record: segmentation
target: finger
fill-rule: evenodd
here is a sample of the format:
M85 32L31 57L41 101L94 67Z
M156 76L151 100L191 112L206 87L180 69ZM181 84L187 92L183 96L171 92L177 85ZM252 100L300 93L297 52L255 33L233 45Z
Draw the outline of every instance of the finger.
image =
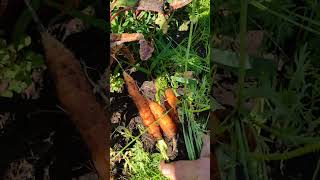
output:
M166 163L163 161L160 162L160 167L159 167L162 174L168 178L170 178L172 180L176 180L176 176L175 167L173 163Z
M210 136L206 134L203 136L203 145L202 150L200 156L201 157L210 157Z
M199 167L200 167L198 171L198 179L201 180L209 180L210 178L210 158L208 157L204 157L206 158L202 158L197 160L198 166Z

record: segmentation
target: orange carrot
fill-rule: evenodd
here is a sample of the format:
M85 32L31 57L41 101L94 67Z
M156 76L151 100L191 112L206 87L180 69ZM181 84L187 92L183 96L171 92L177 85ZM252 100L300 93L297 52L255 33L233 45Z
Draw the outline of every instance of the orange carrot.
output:
M171 107L176 107L176 106L178 102L178 100L173 91L171 88L167 88L164 93L165 93L166 100L167 100Z
M109 167L107 148L109 148L108 133L109 126L108 121L109 118L103 107L98 103L90 85L84 73L81 69L81 66L79 62L72 53L72 52L67 49L58 41L49 34L44 31L41 35L46 57L46 63L56 86L56 92L62 106L78 129L89 149L91 153L91 157L99 175L104 180L109 179Z
M155 118L151 111L149 107L148 102L139 92L138 88L135 83L135 82L131 76L125 72L123 74L125 82L127 86L128 91L139 112L139 113L144 125L147 127L149 127L148 132L154 137L158 139L160 139L162 138L159 125L153 122L155 122Z
M168 114L166 114L166 110L160 105L157 103L153 101L149 100L149 106L154 116L159 123L161 128L166 136L169 138L173 138L176 134L176 126L174 122L172 120Z
M167 104L165 101L165 105L168 110L171 109L168 114L169 114L169 115L173 120L177 122L179 121L178 118L178 114L176 108L178 101L178 100L173 91L171 88L167 88L164 93L166 98Z

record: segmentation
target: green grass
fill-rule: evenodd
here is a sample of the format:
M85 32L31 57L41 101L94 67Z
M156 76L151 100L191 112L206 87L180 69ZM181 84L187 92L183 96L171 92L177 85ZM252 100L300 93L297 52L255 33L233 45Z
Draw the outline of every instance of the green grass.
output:
M236 179L236 171L240 172L246 179L270 179L274 175L267 173L266 168L275 168L268 166L267 161L275 161L280 164L285 164L286 160L298 157L302 157L312 152L320 151L318 142L319 134L316 129L320 127L316 104L319 103L319 78L318 71L319 63L315 61L318 47L313 43L319 39L319 25L320 19L313 6L317 6L316 1L295 5L292 0L280 1L251 1L244 0L225 3L218 0L217 7L226 7L229 15L223 16L214 12L216 27L213 31L214 36L221 35L235 37L239 34L240 48L234 50L238 53L239 65L231 68L224 68L225 71L229 71L238 78L236 93L237 103L232 112L217 129L230 132L230 143L222 143L217 152L219 161L224 161L229 158L233 165L228 165L223 162L219 162L221 172L226 179ZM252 70L245 70L245 61L247 56L246 45L246 31L256 29L266 30L271 36L265 36L261 49L266 54L277 50L281 53L276 56L287 62L282 72L283 76L278 76L274 73L255 73L255 84L248 85L246 77L252 76L253 69L262 69L258 63L252 63ZM257 146L254 152L251 152L246 135L246 128L252 129ZM245 109L242 103L249 99L256 101L252 109ZM291 49L287 48L289 39L296 41ZM319 170L319 162L313 174L314 180ZM281 145L281 149L274 148L275 145ZM224 67L218 64L216 68L221 69ZM272 169L280 172L280 169Z

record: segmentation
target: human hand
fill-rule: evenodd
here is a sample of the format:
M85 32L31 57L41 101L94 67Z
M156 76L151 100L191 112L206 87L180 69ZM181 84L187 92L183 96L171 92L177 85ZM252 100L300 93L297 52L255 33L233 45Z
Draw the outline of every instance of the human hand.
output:
M206 134L203 139L203 147L201 153L200 158L196 160L182 160L170 163L166 163L163 161L160 162L160 170L164 176L168 177L172 180L209 180L210 178L210 137Z

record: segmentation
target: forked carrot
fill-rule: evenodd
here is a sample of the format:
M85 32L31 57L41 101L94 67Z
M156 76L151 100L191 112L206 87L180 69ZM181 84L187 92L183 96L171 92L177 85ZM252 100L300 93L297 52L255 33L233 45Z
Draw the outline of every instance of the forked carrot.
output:
M127 86L128 92L136 106L143 122L143 123L148 129L149 134L150 134L158 140L162 138L159 125L153 122L155 122L155 118L152 112L149 107L148 102L140 93L137 86L136 85L134 80L128 73L124 72L123 71L123 76L126 84Z
M153 101L149 100L149 106L154 116L159 123L161 128L166 136L171 139L171 138L175 137L176 133L176 126L174 122L172 120L168 114L166 114L166 110L160 105L157 103Z

